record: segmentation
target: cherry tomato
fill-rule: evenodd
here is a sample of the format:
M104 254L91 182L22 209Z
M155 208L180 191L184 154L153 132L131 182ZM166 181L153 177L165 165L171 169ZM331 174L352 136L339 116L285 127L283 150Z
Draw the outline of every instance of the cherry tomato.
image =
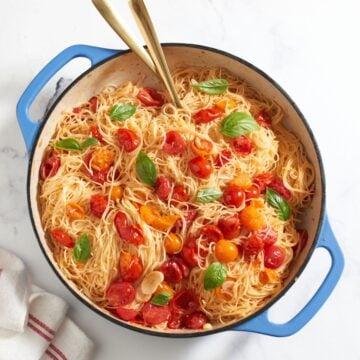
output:
M165 281L169 283L180 283L183 278L183 275L182 270L178 264L174 259L171 259L161 265L160 270L162 273L163 271Z
M264 247L270 246L274 244L276 242L278 234L277 233L273 228L269 227L265 227L259 230L255 231L254 230L253 236L254 236L262 240L263 241Z
M220 240L216 243L215 248L215 255L218 260L223 263L227 263L233 261L237 258L238 254L238 250L235 244L227 240Z
M98 106L98 100L96 96L89 98L89 108L91 112L96 113Z
M164 244L165 249L167 253L171 255L180 252L182 247L182 242L179 236L176 234L172 232L165 237Z
M84 163L87 165L83 169L86 175L90 177L94 182L100 184L104 184L107 178L107 174L108 174L110 168L106 168L106 169L102 171L98 171L94 170L93 169L89 170L90 166L89 164L90 164L94 151L89 153L84 157Z
M273 176L271 173L267 172L256 176L253 180L254 184L256 184L259 188L260 192L264 192L266 189L266 188L271 182L273 178Z
M255 199L253 198L258 198L260 195L260 190L258 186L253 185L249 187L251 188L245 189L245 192L246 200Z
M211 174L213 170L211 163L209 160L201 156L197 156L189 161L189 167L192 173L197 177L201 179L208 179Z
M187 265L191 267L195 267L199 266L199 261L197 253L195 248L191 248L187 246L183 246L182 252L181 254Z
M123 281L132 282L134 282L139 279L143 271L143 267L139 258L137 255L134 255L124 251L122 251L120 255L120 259L119 264L120 275Z
M223 149L216 157L214 163L216 168L220 168L231 160L233 156L232 155L231 151L227 149Z
M55 156L52 156L48 158L43 160L40 169L40 176L42 180L44 180L52 177L55 176L59 169L61 165L61 161L59 157Z
M118 186L116 185L111 188L110 195L111 200L115 201L120 200L122 199L124 190L123 189L121 186Z
M155 305L148 302L149 303L146 303L142 309L142 313L145 324L153 326L161 323L167 321L170 316L170 310L168 305L160 306Z
M74 111L72 112L77 114L81 112L82 108L81 106L79 107L74 107L72 111Z
M203 329L204 325L208 322L208 319L206 315L201 311L196 311L184 317L184 326L189 329L195 329L193 330Z
M200 236L209 244L213 242L215 243L224 238L224 237L221 231L217 226L213 225L209 224L211 225L206 225L201 228L200 232Z
M274 190L279 194L286 200L290 200L291 196L291 192L286 188L281 178L275 178L269 183L268 187L272 188Z
M176 312L172 311L170 317L168 321L167 326L170 329L179 329L181 326L182 328L183 320L183 315Z
M193 120L197 123L208 123L222 116L223 112L222 110L216 107L211 107L213 108L203 109L199 111L193 115Z
M264 245L262 240L254 236L251 236L243 243L242 248L243 253L246 261L252 261L262 250L263 252Z
M270 116L265 110L261 110L257 115L255 118L259 125L266 128L270 128L272 126L272 122Z
M230 141L230 145L233 151L238 154L243 155L249 155L253 150L253 146L252 141L246 136L245 135L238 137L234 138Z
M78 204L74 202L70 202L66 204L66 212L67 216L71 219L80 219L84 218L85 212L83 208Z
M231 109L235 107L236 105L236 103L231 99L223 99L225 100L220 100L220 101L216 103L216 107L217 107L223 111L227 110L226 109L226 108Z
M143 244L144 240L144 237L142 232L140 228L136 225L130 225L130 224L127 217L123 212L119 211L115 216L114 221L115 227L120 237L129 243L137 246Z
M173 298L174 294L175 294L173 289L165 282L162 282L158 287L155 292L154 295L156 295L162 292L164 292L168 294Z
M175 185L173 190L172 199L173 200L179 202L185 202L189 201L190 198L188 194L187 195L187 190L185 186L181 185Z
M89 127L90 136L91 135L94 139L95 137L101 144L105 144L105 142L99 130L98 126L94 125L93 125Z
M194 154L200 156L206 156L210 154L213 148L213 146L212 142L209 141L196 136L192 142L191 143L191 149Z
M224 238L230 240L235 238L239 236L241 231L241 225L239 217L236 215L231 215L233 216L228 216L219 220L218 225L219 228L223 234Z
M189 275L190 271L187 265L184 260L180 257L176 256L174 256L170 259L174 261L179 267L181 271L183 279L186 279Z
M198 214L198 212L194 207L190 206L185 210L184 209L183 214L185 221L185 227L188 228L194 221ZM184 224L183 223L182 219L178 219L175 225L174 230L176 232L181 232L182 229Z
M62 245L69 248L73 248L75 244L75 243L71 237L63 231L60 229L55 229L51 231L51 235L53 239L61 245Z
M179 155L185 151L186 147L186 142L182 135L180 134L176 131L170 131L166 133L165 142L162 149L166 153L170 155Z
M106 291L105 295L108 301L111 306L118 307L126 305L131 303L135 298L136 293L135 289L131 283L127 282L119 281L115 281L110 284Z
M124 307L119 307L116 309L116 313L120 319L127 321L130 321L135 319L138 314L138 311L132 309L122 308Z
M138 101L139 99L141 103L146 106L154 106L158 107L163 105L164 103L164 99L161 93L154 89L149 87L141 88L137 95Z
M90 168L96 171L105 172L113 165L115 159L115 155L114 151L101 147L93 151L92 154L90 161Z
M96 194L94 195L92 195L90 199L90 209L92 214L96 217L101 218L106 209L108 205L108 200L107 196Z
M243 209L239 215L241 223L250 230L260 230L265 224L265 220L264 216L261 212L257 207L253 205L249 205Z
M264 263L265 267L272 269L276 269L282 265L285 259L285 251L283 248L276 245L272 245L266 248L265 247L264 258Z
M182 290L176 294L172 300L171 299L170 305L173 311L180 314L184 314L184 315L192 313L198 309L200 305L199 300L197 296L192 290L186 289Z
M242 188L236 185L228 185L224 191L223 194L223 200L226 206L231 206L237 207L242 206L245 200L245 194Z
M120 128L122 129L118 129L117 135L120 146L123 147L126 152L131 152L135 150L140 144L141 142L140 138L136 132L132 130L124 128Z
M156 182L154 188L156 193L160 200L165 201L167 200L170 194L171 190L171 185L170 181L168 177L164 175L161 175L157 177Z

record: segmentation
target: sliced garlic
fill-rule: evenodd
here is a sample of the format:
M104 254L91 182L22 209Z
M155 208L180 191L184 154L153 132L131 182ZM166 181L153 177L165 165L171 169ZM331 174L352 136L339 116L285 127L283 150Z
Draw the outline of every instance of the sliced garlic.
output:
M152 271L145 276L140 286L141 292L146 295L152 295L163 281L164 280L164 276L162 272L158 271Z
M139 303L144 303L150 300L152 295L153 294L145 294L142 292L140 287L138 287L136 293L136 295L135 300Z
M213 328L213 327L210 323L206 323L205 325L204 323L203 330L212 330Z

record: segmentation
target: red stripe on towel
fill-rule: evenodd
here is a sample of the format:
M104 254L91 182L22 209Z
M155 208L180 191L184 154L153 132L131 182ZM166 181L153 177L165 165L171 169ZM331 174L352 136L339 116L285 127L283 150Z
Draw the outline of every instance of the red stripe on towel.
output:
M30 319L34 322L39 325L45 330L49 332L50 334L55 335L55 331L49 327L44 323L40 320L31 314L29 314L29 319Z
M60 356L63 360L67 360L67 358L63 352L54 345L52 344L50 344L49 347Z
M28 322L27 326L39 335L49 342L53 339L51 338L40 330L34 326L34 325L29 322Z
M54 360L58 360L58 358L48 350L46 350L45 353L49 357Z

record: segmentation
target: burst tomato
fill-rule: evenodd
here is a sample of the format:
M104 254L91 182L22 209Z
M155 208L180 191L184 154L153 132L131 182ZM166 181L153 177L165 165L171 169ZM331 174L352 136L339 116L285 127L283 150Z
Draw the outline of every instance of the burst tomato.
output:
M215 243L224 238L224 236L221 231L217 226L213 225L209 224L211 225L206 225L202 227L200 231L200 235L204 241L208 244L212 243L213 242Z
M150 87L141 88L137 95L138 100L144 105L147 106L154 106L159 107L163 105L164 103L164 99L161 93L160 93L156 90Z
M183 246L183 248L181 254L187 265L191 267L195 267L199 266L199 261L196 249L188 246Z
M198 309L200 304L199 305L199 300L197 296L193 291L187 289L183 290L182 290L176 294L172 300L171 299L170 305L173 311L180 314L184 314L184 315L192 313Z
M142 273L143 269L143 267L140 260L138 256L124 251L122 251L120 255L120 259L119 264L120 275L123 281L132 282L134 282L139 279Z
M254 231L253 236L258 237L256 238L261 239L265 247L273 245L276 242L277 238L277 233L273 228L269 227L264 227L264 228Z
M250 261L254 259L262 250L263 252L264 245L262 240L254 236L251 236L247 239L246 239L242 246L242 250L246 261Z
M261 110L257 115L255 118L259 125L266 128L270 128L272 126L272 122L269 114L265 110Z
M98 98L96 96L89 98L89 108L91 112L96 113L98 106Z
M265 267L272 269L276 269L282 265L285 259L285 251L283 248L276 245L271 245L265 249L264 256L264 263Z
M55 176L59 169L61 165L61 161L59 157L56 156L52 156L48 158L43 160L40 167L40 176L42 180L44 180L52 177Z
M73 220L81 219L84 218L85 214L85 212L83 208L78 204L74 202L70 202L66 204L66 213L69 218Z
M216 168L220 168L224 165L228 163L232 158L232 154L230 150L227 149L223 149L216 157L214 163Z
M216 107L211 107L213 108L203 109L199 111L193 115L193 120L197 123L208 123L222 116L223 112L222 110Z
M170 131L166 133L165 142L162 149L166 153L170 155L179 155L185 151L186 147L186 142L182 135L180 134L176 131Z
M181 185L175 185L173 191L172 196L172 200L179 202L185 202L189 201L190 198L188 194L187 195L187 190L185 186Z
M238 137L234 138L230 141L230 145L233 151L238 154L243 155L249 155L253 150L253 146L252 141L246 136L245 135Z
M245 200L245 194L242 188L236 185L228 185L223 193L223 200L226 206L231 206L237 207L242 206Z
M73 240L70 236L60 229L55 229L51 231L51 235L53 239L61 245L62 245L69 248L73 248L75 244Z
M170 194L171 190L171 185L170 180L167 176L163 175L161 175L157 177L156 182L154 188L155 192L159 198L160 200L165 201L167 200Z
M174 259L170 259L160 266L160 271L164 274L164 278L166 282L171 283L180 283L183 278L183 273L181 268L179 265Z
M246 200L254 199L259 197L260 195L260 190L258 186L254 185L253 185L246 189L245 188L245 192Z
M237 215L233 215L221 219L219 220L218 225L219 228L223 234L224 238L228 240L234 239L240 235L241 227L240 220L238 216Z
M100 184L104 184L107 178L107 174L108 174L110 168L106 168L106 169L101 171L97 171L93 169L90 169L90 164L94 151L92 151L86 155L84 159L84 163L87 165L83 169L84 173L88 176L96 183Z
M286 200L290 200L291 196L291 192L286 188L281 178L275 178L269 183L268 187L272 188L274 190L279 194Z
M97 139L101 144L105 144L105 142L99 130L98 126L94 125L93 125L89 127L89 131L91 136Z
M259 188L260 192L261 192L265 191L266 187L270 184L273 178L273 176L271 173L267 172L256 176L253 180L254 184L256 184Z
M144 240L144 237L142 232L140 228L136 225L130 225L130 224L127 217L123 212L119 211L115 216L114 221L115 227L120 237L129 243L134 245L137 246L143 244Z
M205 179L209 178L213 170L211 163L209 160L201 156L197 156L189 161L189 167L192 173L197 177L201 179Z
M121 147L123 147L126 152L131 152L135 150L140 144L141 142L140 138L136 132L132 130L124 128L119 128L117 134L118 142Z
M116 281L111 283L106 291L105 295L108 301L111 306L118 307L126 305L132 302L135 298L135 290L132 284L128 282Z
M107 196L102 195L98 194L94 194L96 195L92 195L90 199L90 209L92 214L96 217L101 218L106 209L108 205L108 200Z
M196 136L192 142L191 143L191 149L194 154L200 156L206 156L210 154L213 148L213 146L212 142L209 141Z
M185 316L183 320L184 325L187 329L191 329L196 330L203 329L204 325L208 322L208 319L206 315L201 311L196 311L192 313Z

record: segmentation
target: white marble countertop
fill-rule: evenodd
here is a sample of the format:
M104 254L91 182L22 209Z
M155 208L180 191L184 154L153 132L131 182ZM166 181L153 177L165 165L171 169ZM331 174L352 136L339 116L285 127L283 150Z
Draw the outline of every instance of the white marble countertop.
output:
M0 10L0 186L0 246L13 251L25 260L35 283L64 298L70 305L70 315L88 334L96 344L95 360L129 359L171 359L175 360L196 359L300 359L360 359L359 336L360 310L360 239L358 233L360 206L360 152L354 145L359 143L360 126L359 105L360 63L359 20L360 4L358 0L278 1L256 0L188 0L176 1L146 0L162 42L188 42L212 46L235 54L253 63L269 74L283 86L300 107L311 125L321 149L327 176L327 207L331 222L346 259L346 266L341 280L331 297L310 323L298 333L288 338L276 338L248 333L227 332L212 336L187 340L165 339L138 334L114 325L88 310L66 289L52 271L43 256L36 241L29 219L26 201L26 173L28 161L23 140L15 117L15 105L21 93L33 77L48 61L65 47L80 43L112 48L126 48L99 16L89 0L64 0L60 1L32 0L5 1ZM294 290L277 305L274 314L278 319L295 310L294 304L304 303L309 290L324 273L327 260L326 255L317 252ZM123 0L118 4L131 28L135 26L127 8L127 1ZM53 83L39 97L37 115L53 90ZM74 76L85 63L78 62L76 66L68 67L61 75Z

